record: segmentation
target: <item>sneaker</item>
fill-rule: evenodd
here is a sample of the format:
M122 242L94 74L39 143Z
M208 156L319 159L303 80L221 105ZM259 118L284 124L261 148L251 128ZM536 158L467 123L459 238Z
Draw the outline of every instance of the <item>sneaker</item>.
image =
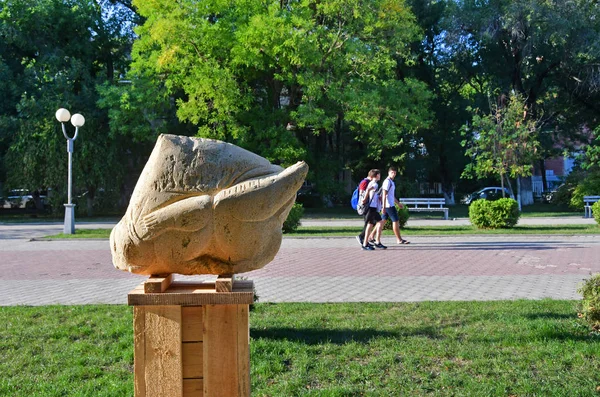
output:
M368 242L369 244L373 245L377 244L376 243L374 239L370 239Z
M386 246L381 243L377 243L373 245L376 247L382 249L387 249L387 246Z
M362 247L363 243L363 242L361 238L360 239L360 235L358 236L356 236L356 239Z
M369 245L365 246L360 247L362 248L362 250L368 251L372 251L374 250L373 246Z

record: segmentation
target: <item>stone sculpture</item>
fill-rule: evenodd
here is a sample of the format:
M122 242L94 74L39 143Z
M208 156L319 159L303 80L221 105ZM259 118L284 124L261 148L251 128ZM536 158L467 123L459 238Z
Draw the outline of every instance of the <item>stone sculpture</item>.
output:
M110 240L113 262L116 268L146 275L176 273L187 275L200 274L232 274L245 272L261 268L273 259L280 247L282 236L282 226L295 200L296 193L306 177L309 168L303 161L284 169L255 154L230 144L215 140L169 135L161 135L135 187L127 212L111 233Z

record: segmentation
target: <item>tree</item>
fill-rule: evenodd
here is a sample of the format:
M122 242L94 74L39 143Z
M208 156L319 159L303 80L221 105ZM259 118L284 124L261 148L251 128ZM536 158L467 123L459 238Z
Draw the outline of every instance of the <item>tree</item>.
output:
M311 166L311 177L321 192L330 193L337 189L333 182L342 168L359 164L358 156L380 161L388 150L401 146L403 139L429 123L428 101L430 96L425 86L414 78L398 78L397 65L410 59L409 43L420 34L409 9L403 1L379 0L370 2L333 0L325 2L313 1L266 1L250 0L232 3L220 0L204 1L201 8L196 0L162 1L133 1L146 21L137 31L139 39L133 47L134 74L160 79L171 95L181 93L177 100L177 115L181 121L198 125L198 135L232 142L258 153L277 163L287 164L305 158Z
M590 144L585 148L585 152L582 163L582 167L586 169L600 169L600 127L594 131L594 137Z
M0 93L6 99L0 106L0 153L5 154L4 160L7 182L10 187L53 188L55 209L59 211L66 191L66 163L65 142L58 123L54 118L54 113L60 106L85 115L87 121L75 143L74 166L74 183L76 188L88 190L88 211L98 188L117 188L123 173L122 159L126 157L127 148L120 144L114 135L109 134L107 112L97 107L98 96L96 86L106 81L115 83L125 72L128 65L127 56L131 41L125 29L127 12L113 8L110 13L105 7L116 7L105 1L81 0L25 0L18 2L3 1L0 11L0 72L5 78L0 85Z
M510 184L508 177L515 178L532 175L533 162L539 155L539 145L536 122L530 116L524 99L516 93L512 93L507 97L501 97L499 103L491 106L492 112L481 116L477 110L473 116L472 124L464 129L464 135L472 135L472 139L463 141L467 147L466 154L472 161L465 169L464 175L469 178L474 174L480 177L490 175L497 175L500 179L502 187L503 197L505 197L504 184L505 179Z
M541 172L546 187L543 159L559 155L565 150L573 150L576 142L586 142L585 136L581 133L587 128L594 129L598 124L598 108L600 49L600 8L595 1L579 0L565 2L537 0L468 0L459 2L448 2L456 9L452 14L452 23L448 29L445 42L455 55L457 69L461 71L466 82L474 82L473 87L481 93L494 97L513 90L525 99L529 115L539 121Z
M460 129L471 117L466 107L480 107L485 97L474 86L477 82L465 78L457 65L461 62L461 52L456 50L453 42L447 39L448 33L453 27L455 9L450 2L431 0L426 1L412 0L411 7L424 34L412 44L416 61L408 67L401 68L403 73L425 82L434 95L430 107L434 117L428 128L422 128L413 138L410 145L403 149L411 154L405 175L415 179L441 182L443 193L447 203L451 205L455 204L455 188L459 181L461 172L467 163L461 143Z

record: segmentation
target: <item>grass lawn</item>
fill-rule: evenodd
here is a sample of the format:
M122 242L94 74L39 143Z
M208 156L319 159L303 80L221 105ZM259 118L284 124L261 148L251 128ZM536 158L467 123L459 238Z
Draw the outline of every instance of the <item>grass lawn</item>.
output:
M549 204L536 203L530 206L523 207L521 217L583 217L583 211L573 211L568 207ZM344 207L324 208L305 208L304 217L308 219L357 219L358 215L349 205ZM449 218L468 218L468 206L459 204L449 208ZM442 219L442 213L438 212L425 213L421 212L417 213L413 212L410 217L413 219Z
M531 225L517 226L511 229L478 229L473 226L435 226L407 227L402 230L402 235L410 236L439 235L458 235L507 234L514 235L518 234L569 235L592 234L600 234L600 226L593 224L576 224L574 225ZM361 227L349 227L345 226L335 227L323 227L319 226L309 227L304 227L300 226L296 232L286 234L283 236L296 237L320 237L353 236L359 234L362 229ZM45 238L52 239L107 239L110 235L110 229L77 229L75 235L65 234L61 234L45 236ZM384 230L384 236L393 236L392 230Z
M76 228L75 234L65 234L61 233L55 235L45 236L45 238L54 239L109 239L110 235L112 229L86 229Z
M600 226L593 224L577 224L573 225L530 225L516 226L511 229L479 229L474 226L425 226L407 227L402 229L402 236L449 235L488 235L492 234L501 235L515 235L522 234L563 235L600 234ZM295 233L284 234L287 236L293 237L304 236L319 236L323 237L346 236L354 236L360 233L362 229L361 227L322 227L318 226L310 227L304 227L300 226ZM384 236L393 236L392 230L384 230Z
M251 314L251 376L253 396L425 396L592 396L600 394L600 338L589 334L577 321L575 301L536 301L446 302L378 304L257 304ZM133 396L133 348L131 307L99 305L90 306L0 307L0 396Z

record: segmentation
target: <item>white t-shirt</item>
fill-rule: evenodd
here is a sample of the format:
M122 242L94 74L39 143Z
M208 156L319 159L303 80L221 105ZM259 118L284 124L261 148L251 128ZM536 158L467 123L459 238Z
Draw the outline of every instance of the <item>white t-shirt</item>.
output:
M367 187L367 190L371 188L374 188L369 193L370 207L377 208L378 212L380 209L381 201L379 196L378 189L378 185L377 181L373 180L374 181L371 181Z
M395 184L389 177L384 180L382 187L382 190L387 191L387 194L385 202L385 208L390 208L395 206Z

